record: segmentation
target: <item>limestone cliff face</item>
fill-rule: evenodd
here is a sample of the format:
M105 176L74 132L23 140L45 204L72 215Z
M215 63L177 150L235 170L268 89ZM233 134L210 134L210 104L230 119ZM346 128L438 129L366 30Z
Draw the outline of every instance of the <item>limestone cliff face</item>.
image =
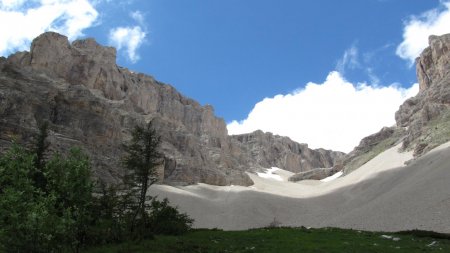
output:
M418 95L406 101L395 115L397 123L397 127L404 128L407 132L403 145L404 149L415 149L415 155L419 155L444 142L450 140L450 46L450 34L439 36L429 36L429 45L416 60L417 75L420 89Z
M290 138L271 134L272 133L264 133L260 130L249 134L231 136L233 143L237 143L241 148L241 153L250 158L249 164L251 168L263 168L278 167L295 173L307 171L320 168L330 168L340 160L345 154L341 152L337 152L323 149L309 149L307 144L300 144L291 140Z
M33 41L30 52L21 52L11 55L8 59L0 58L0 150L9 146L12 140L28 142L36 135L39 123L46 121L50 123L50 134L49 139L54 150L66 150L73 146L79 146L89 154L95 170L95 175L109 182L116 182L122 173L121 157L124 155L121 144L130 139L130 133L135 125L153 121L162 138L162 151L165 157L163 165L160 169L161 181L171 184L190 184L200 182L217 185L249 185L253 183L245 172L262 167L276 166L294 171L333 165L333 159L339 156L324 150L312 151L305 146L282 138L260 133L256 144L243 137L229 137L223 120L215 116L212 106L202 106L192 99L186 98L169 85L158 82L150 76L133 72L116 65L116 52L114 48L101 46L92 39L80 40L70 43L66 37L56 33L49 32L41 35Z
M401 142L404 150L414 150L414 156L419 156L427 152L433 148L445 142L450 141L450 34L439 36L429 36L429 47L427 47L416 61L417 76L419 84L419 92L416 96L406 100L395 114L396 126L383 128L380 132L364 138L354 150L344 157L343 163L335 166L335 168L344 168L347 173L357 168L381 152L394 145Z

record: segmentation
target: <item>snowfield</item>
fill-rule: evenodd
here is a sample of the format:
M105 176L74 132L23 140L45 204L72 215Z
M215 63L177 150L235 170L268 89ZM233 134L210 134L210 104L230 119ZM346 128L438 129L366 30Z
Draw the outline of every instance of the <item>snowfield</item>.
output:
M338 178L343 175L343 171L340 171L338 172L333 175L328 177L321 180L319 181L324 182L328 182L333 181L333 180Z
M280 175L274 174L273 173L279 170L281 170L280 169L276 167L272 167L271 169L267 169L265 173L259 173L258 171L257 175L260 177L268 179L272 179L278 181L283 181L283 180Z

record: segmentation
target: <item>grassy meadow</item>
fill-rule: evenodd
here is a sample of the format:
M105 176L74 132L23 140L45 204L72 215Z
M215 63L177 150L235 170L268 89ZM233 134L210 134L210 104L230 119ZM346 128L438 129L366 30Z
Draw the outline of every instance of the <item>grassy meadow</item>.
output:
M303 228L266 228L243 231L197 230L193 230L182 236L157 236L152 240L148 240L137 242L128 242L116 245L107 245L89 249L84 252L93 253L151 253L162 252L166 253L199 252L275 252L279 253L286 252L380 252L450 252L450 235L439 234L430 232L415 231L395 233L367 232L332 228L310 229Z

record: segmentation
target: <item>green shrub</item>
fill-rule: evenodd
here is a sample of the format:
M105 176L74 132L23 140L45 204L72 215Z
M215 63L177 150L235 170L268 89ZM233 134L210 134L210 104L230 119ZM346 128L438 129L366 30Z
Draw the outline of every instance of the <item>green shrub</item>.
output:
M35 155L14 144L11 149L0 156L0 252L59 252L69 248L78 253L80 247L85 243L88 225L93 218L90 214L92 199L92 184L90 180L90 168L87 158L78 150L74 150L66 157L56 155L47 162L41 171L36 168ZM33 179L36 171L40 171L45 177L46 184L45 189L41 189L42 185L36 185Z
M188 215L184 213L180 213L178 209L169 205L169 202L167 198L164 198L161 202L155 198L151 201L150 210L150 214L148 227L150 228L153 233L158 234L175 235L179 235L185 233L191 229L193 221Z
M0 252L79 252L84 246L121 242L127 239L150 239L155 234L182 234L190 229L193 221L185 214L179 213L178 209L168 205L168 200L147 202L151 197L146 195L148 187L156 181L156 165L161 162L161 155L157 149L160 140L149 124L147 129L138 128L133 135L133 142L128 148L127 166L130 170L128 180L121 188L99 183L99 191L94 195L94 186L91 176L91 169L88 157L78 149L72 149L66 157L57 153L48 159L44 159L48 145L45 141L47 126L42 127L33 150L29 151L15 144L7 151L0 155Z
M127 210L126 196L119 194L119 187L112 185L107 185L103 182L99 182L97 191L93 200L92 216L95 217L95 221L91 225L88 232L88 237L89 239L88 244L92 245L122 242L126 237L128 225L127 223L130 218L128 217Z

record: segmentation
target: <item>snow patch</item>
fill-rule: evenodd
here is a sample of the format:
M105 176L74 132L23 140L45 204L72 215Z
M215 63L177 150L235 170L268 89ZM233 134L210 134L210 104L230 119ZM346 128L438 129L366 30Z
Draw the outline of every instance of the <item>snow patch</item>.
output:
M387 239L392 239L394 241L400 241L400 238L387 235L381 235L382 238Z
M437 241L433 241L433 242L427 245L427 247L431 247L437 244Z
M272 179L278 181L283 181L282 177L280 175L274 174L272 173L279 170L281 170L280 169L276 167L272 167L271 169L267 169L266 172L262 173L257 172L257 175L260 177L267 179Z
M328 177L321 180L319 181L324 182L329 182L338 178L343 175L343 171L340 171Z

